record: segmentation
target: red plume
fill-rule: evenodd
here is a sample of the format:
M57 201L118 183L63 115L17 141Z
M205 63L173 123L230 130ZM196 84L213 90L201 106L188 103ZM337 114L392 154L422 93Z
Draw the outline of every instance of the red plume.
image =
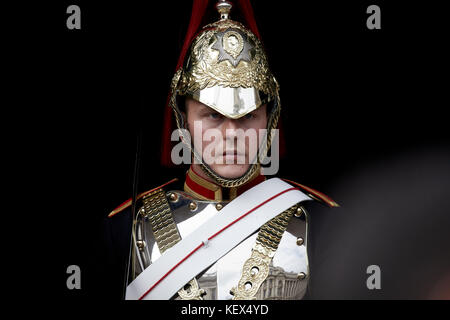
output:
M193 3L190 21L184 41L180 56L178 60L177 66L175 71L178 71L183 65L186 54L190 46L192 41L197 33L204 16L209 0L194 0ZM171 148L172 150L171 134L176 127L172 109L169 105L169 101L172 93L170 91L166 102L166 106L164 114L164 118L162 140L161 165L169 167L174 166L171 159Z
M252 32L252 33L256 35L258 39L261 39L257 26L255 19L253 9L250 0L238 0L239 5L244 19L244 23Z

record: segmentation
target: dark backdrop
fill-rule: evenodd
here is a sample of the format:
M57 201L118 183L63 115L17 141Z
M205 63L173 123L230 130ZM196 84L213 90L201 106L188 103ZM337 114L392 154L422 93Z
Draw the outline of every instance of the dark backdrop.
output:
M279 175L322 191L340 203L340 208L331 210L319 207L311 211L311 298L328 299L412 299L444 296L437 287L450 274L449 241L450 158L448 132L448 50L445 45L444 12L439 2L383 1L253 1L257 21L273 72L280 82L287 155L282 161ZM34 143L39 183L50 183L43 193L47 194L45 227L37 253L50 259L45 268L54 281L56 297L97 299L102 290L97 280L104 267L99 260L101 222L110 211L131 196L138 127L143 127L143 148L140 190L145 190L183 174L184 168L167 170L159 167L159 157L162 113L190 15L191 1L161 1L156 8L153 2L97 1L62 1L40 6L46 15L36 17L36 27L30 31L29 63L33 72L28 80L36 89L36 100L31 112L42 119L38 124L39 142ZM81 6L82 30L67 30L65 10L70 3ZM82 290L66 289L66 267L72 264L80 265L82 272ZM382 30L368 30L366 9L369 4L379 4L382 14ZM382 290L368 290L366 268L372 264L380 265L382 273Z

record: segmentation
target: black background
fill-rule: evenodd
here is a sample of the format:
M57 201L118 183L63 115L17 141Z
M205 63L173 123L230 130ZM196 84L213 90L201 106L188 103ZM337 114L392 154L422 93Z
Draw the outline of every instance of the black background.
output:
M282 160L279 175L324 192L342 205L339 209L316 208L311 214L311 299L419 299L448 297L435 287L449 282L450 258L448 254L450 218L450 159L448 131L448 39L444 11L439 2L383 1L253 1L256 19L272 70L280 83L287 156ZM26 114L33 124L24 140L33 159L22 159L31 173L34 193L39 192L38 209L42 214L32 251L36 260L44 261L45 281L55 284L52 297L68 299L100 299L102 290L96 280L102 273L100 238L101 222L110 211L131 196L138 127L144 128L140 189L145 190L180 176L186 168L166 169L159 167L162 114L191 11L191 1L154 2L96 1L59 1L19 9L19 17L10 27L24 32L22 37L11 37L16 44L25 45L18 56L22 63L12 82L31 87L16 94L16 105L26 104ZM66 268L74 263L82 269L82 290L66 289ZM372 264L380 265L382 273L382 290L368 290L366 267ZM68 30L66 9L72 3L81 7L81 30ZM368 30L366 9L372 3L381 7L381 30Z

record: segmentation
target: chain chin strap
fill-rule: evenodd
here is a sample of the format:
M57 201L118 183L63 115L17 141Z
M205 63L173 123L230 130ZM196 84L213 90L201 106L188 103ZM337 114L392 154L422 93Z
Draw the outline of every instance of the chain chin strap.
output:
M201 155L199 155L192 145L190 137L185 135L184 131L180 129L185 129L184 121L176 101L178 83L183 69L179 69L174 76L172 80L172 92L170 100L170 105L174 111L175 116L178 129L183 142L188 146L195 159L200 163L202 170L212 179L218 184L223 187L229 188L234 187L238 187L248 182L261 168L261 163L266 157L271 145L273 137L273 133L278 123L281 108L280 105L280 101L278 93L278 85L277 88L277 93L275 97L274 106L269 117L266 135L264 141L268 141L260 147L257 157L256 162L252 163L247 171L240 177L232 179L226 178L219 175L212 170L209 165L204 163Z

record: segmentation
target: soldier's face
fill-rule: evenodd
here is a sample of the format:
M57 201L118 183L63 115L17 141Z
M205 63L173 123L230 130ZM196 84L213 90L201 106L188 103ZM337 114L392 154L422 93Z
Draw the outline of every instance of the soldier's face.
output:
M242 176L247 170L257 154L260 141L263 135L259 134L261 129L266 129L267 121L266 105L262 106L250 113L238 119L231 119L224 116L200 102L193 99L186 98L186 114L188 129L190 132L195 149L202 154L204 161L218 174L226 178L236 178Z

